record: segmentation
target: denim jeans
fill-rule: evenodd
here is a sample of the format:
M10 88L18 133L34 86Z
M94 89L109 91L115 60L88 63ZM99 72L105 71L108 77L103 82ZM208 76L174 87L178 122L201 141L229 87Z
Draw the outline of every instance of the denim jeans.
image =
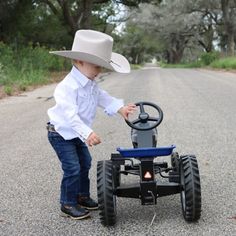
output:
M54 149L60 161L63 172L63 177L61 183L61 188L60 203L64 205L76 205L78 196L90 196L90 191L89 193L90 185L89 174L89 170L91 166L91 156L89 152L88 148L84 142L77 138L70 140L66 140L56 132L52 132L48 131L48 138L50 143Z

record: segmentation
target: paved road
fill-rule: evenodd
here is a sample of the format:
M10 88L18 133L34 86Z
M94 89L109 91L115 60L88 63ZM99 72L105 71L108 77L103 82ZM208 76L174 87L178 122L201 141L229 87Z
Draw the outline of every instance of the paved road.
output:
M160 198L155 206L141 206L139 200L127 199L118 199L117 205L118 215L117 226L110 228L104 228L100 223L97 212L92 212L91 220L75 221L59 217L58 193L61 173L59 163L52 149L47 141L45 126L47 119L46 110L54 104L52 96L55 85L46 86L18 97L9 98L0 101L0 122L1 126L0 159L0 236L57 235L76 235L80 236L101 235L190 235L236 235L236 153L235 149L236 137L236 75L232 73L207 71L203 70L163 69L151 67L135 71L128 75L116 75L112 74L99 81L101 87L105 89L115 96L124 98L126 102L151 101L160 105L164 112L164 120L159 128L159 145L177 144L177 151L181 154L193 153L197 155L201 174L202 194L202 216L198 223L189 224L184 221L181 211L180 196L176 195ZM115 152L116 146L131 147L130 134L130 129L120 117L111 118L106 116L99 109L94 128L102 138L103 143L91 149L93 156L93 167L91 171L92 196L96 198L96 160L109 159L111 152ZM155 210L157 215L153 224L149 227Z

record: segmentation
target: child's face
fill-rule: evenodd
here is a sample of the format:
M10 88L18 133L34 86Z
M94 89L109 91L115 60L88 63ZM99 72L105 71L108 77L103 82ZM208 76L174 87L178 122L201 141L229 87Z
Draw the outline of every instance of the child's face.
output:
M81 73L85 75L88 79L93 80L94 80L97 75L101 72L101 67L87 62L80 61L76 61L76 65L77 65Z

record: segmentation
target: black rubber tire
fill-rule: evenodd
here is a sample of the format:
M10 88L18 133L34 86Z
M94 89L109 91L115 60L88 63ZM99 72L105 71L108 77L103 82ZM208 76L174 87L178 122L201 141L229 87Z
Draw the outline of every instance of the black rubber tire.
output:
M99 161L97 164L97 191L99 210L99 214L101 222L104 226L111 226L115 224L116 222L116 197L113 193L114 185L112 169L113 171L112 162L113 161L107 160L103 161Z
M121 179L120 170L120 165L114 164L113 165L113 175L114 189L115 189L120 186Z
M173 152L171 155L171 166L173 167L173 171L179 173L179 164L180 160L179 155L177 152Z
M187 155L185 156L181 156L180 159L180 183L183 187L183 190L181 192L181 198L182 210L184 218L187 222L192 222L196 221L200 218L201 214L201 191L200 178L197 160L195 156L191 155Z
M177 152L173 152L171 155L171 165L172 169L173 170L169 171L169 182L178 183L180 183L179 170L179 164L180 160L179 156Z

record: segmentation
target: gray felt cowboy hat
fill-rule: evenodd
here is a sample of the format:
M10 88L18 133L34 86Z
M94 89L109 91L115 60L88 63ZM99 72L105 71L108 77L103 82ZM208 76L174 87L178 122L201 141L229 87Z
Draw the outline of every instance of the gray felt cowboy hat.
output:
M75 35L73 43L71 50L57 51L51 51L50 53L54 54L68 58L78 60L85 61L108 69L114 71L121 73L130 73L130 65L128 61L125 57L120 54L112 52L113 42L113 38L106 34L97 31L89 30L78 30Z

